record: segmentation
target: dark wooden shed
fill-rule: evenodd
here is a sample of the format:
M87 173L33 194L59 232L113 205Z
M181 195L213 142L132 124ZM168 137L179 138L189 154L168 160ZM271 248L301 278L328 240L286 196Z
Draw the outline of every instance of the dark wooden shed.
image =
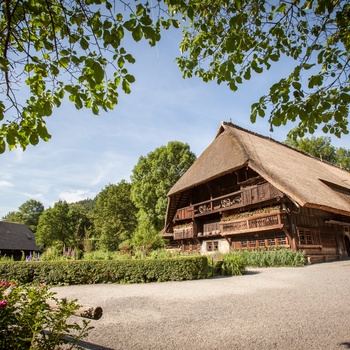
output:
M12 257L16 260L20 260L23 254L27 256L31 253L40 251L40 247L38 247L36 243L34 234L26 225L15 223L0 221L0 255L3 256Z

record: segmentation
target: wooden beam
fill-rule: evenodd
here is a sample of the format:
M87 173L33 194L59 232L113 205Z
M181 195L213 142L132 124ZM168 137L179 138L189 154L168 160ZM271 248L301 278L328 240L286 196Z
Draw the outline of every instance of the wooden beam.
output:
M99 320L102 316L103 315L103 311L101 307L88 306L84 305L86 306L80 305L79 309L75 310L74 315L77 316L81 317L95 320ZM58 306L56 302L52 300L48 300L45 302L49 305L51 309L56 310L58 309Z

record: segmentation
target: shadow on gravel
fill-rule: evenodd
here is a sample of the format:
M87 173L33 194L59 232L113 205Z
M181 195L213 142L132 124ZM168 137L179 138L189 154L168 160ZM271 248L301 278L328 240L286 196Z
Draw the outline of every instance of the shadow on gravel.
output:
M260 271L248 270L247 269L244 273L244 275L256 275L261 273Z
M76 345L84 348L84 349L93 350L115 350L112 348L106 347L95 344L81 340L79 340L76 344ZM70 337L68 336L67 338L69 339Z
M350 342L342 342L344 343L340 343L340 345L345 347L346 348L350 349Z

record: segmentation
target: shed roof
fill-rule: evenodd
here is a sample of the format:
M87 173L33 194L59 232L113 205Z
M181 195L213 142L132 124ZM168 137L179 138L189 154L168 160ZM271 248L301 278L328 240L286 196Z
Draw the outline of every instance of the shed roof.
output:
M17 250L32 251L36 251L41 250L36 244L34 233L25 225L16 223L12 223L0 221L0 250Z
M170 198L169 205L171 205L171 197L177 194L247 165L281 191L301 206L316 208L350 216L350 173L335 166L303 153L270 138L252 132L230 123L223 122L220 126L217 134L214 140L172 188L168 194Z

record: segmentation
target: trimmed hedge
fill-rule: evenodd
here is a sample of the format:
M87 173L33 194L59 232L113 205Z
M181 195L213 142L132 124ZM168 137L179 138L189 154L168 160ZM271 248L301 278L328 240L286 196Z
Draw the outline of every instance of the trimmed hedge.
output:
M102 261L44 261L22 262L0 262L0 275L2 281L14 280L20 283L44 282L52 285L61 284L69 284L67 285L82 284L111 283L139 283L190 280L204 278L208 277L208 262L206 257L198 256L194 257L182 257L170 259L144 260L124 260Z

